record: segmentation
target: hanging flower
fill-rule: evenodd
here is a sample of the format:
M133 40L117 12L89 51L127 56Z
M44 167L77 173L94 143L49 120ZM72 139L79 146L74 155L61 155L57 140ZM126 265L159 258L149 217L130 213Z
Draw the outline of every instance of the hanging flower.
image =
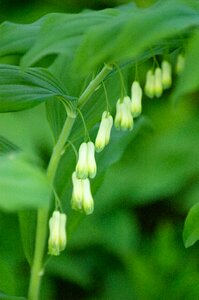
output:
M117 102L116 107L116 114L114 123L116 128L117 129L124 130L132 130L134 125L133 118L131 112L131 101L129 97L127 96L126 95L123 99L119 99Z
M142 89L138 81L134 81L131 88L131 112L133 116L133 117L137 117L141 114L142 110Z
M164 60L162 63L161 68L162 66L162 81L163 89L167 89L171 87L172 81L171 68L171 64L167 61Z
M91 192L90 185L90 181L87 179L78 179L76 174L77 173L73 172L72 177L73 186L73 190L71 202L72 206L73 209L79 211L83 211L88 215L92 213L94 209L94 203L93 198Z
M185 58L183 54L179 54L177 58L176 67L176 72L177 74L181 74L184 69L185 62Z
M155 78L153 73L152 70L148 70L146 76L146 81L144 90L147 97L152 98L154 97L155 93Z
M78 178L81 179L85 179L88 177L93 178L96 176L97 168L95 160L95 151L94 144L91 142L85 143L85 142L81 144L79 150L79 156L78 161L76 167L76 173Z
M104 111L102 115L100 126L96 137L95 144L95 148L97 152L99 152L103 150L105 146L109 143L111 130L112 128L113 123L113 119L109 112L108 111Z
M54 211L52 216L49 221L49 225L50 233L48 242L48 246L49 254L52 255L59 255L61 251L62 251L65 249L67 240L66 235L66 214L62 213L61 213L58 211Z

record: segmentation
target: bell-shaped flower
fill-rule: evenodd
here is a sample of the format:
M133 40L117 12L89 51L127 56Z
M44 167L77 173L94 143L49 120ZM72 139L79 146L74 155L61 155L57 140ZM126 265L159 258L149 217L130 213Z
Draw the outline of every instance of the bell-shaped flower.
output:
M162 94L163 90L162 81L162 71L159 67L155 69L155 75L154 73L155 79L155 84L154 89L155 95L158 99Z
M94 178L96 176L97 168L95 158L95 148L93 142L88 142L87 145L87 163L88 175L90 178Z
M131 88L131 112L133 116L133 117L137 117L141 114L142 110L142 89L138 81L134 81Z
M124 130L132 130L134 125L133 118L131 112L131 101L129 97L127 96L126 95L123 99L119 99L117 102L116 107L116 114L114 123L116 128L117 129Z
M62 251L65 249L67 241L66 232L66 214L62 213L61 213L58 211L54 211L52 216L49 221L49 225L50 233L48 243L48 250L50 255L59 255L61 251Z
M85 142L81 144L79 150L79 154L78 161L76 167L76 173L78 178L84 179L88 177L88 171L87 154L87 142L86 144Z
M71 204L73 209L79 211L83 211L88 215L92 213L94 209L94 203L90 187L90 183L89 179L78 179L75 172L73 172L72 177L73 187L73 191L72 195Z
M152 70L148 70L146 76L146 81L144 90L147 97L152 98L154 97L155 93L155 78L153 73Z
M91 192L90 185L90 181L87 179L83 180L82 179L83 193L83 209L86 215L92 214L92 213L94 209L94 203L93 198Z
M79 150L79 156L78 161L76 167L76 172L77 178L82 179L86 179L87 177L94 178L96 175L97 168L95 160L95 148L93 143L91 142L85 143L85 142L81 144Z
M176 68L176 72L177 74L181 74L184 69L185 62L185 58L183 54L179 54L177 57Z
M161 68L162 66L162 81L163 89L167 89L171 87L172 81L172 76L171 65L168 61L164 60L162 63Z
M102 115L100 126L96 137L95 144L95 148L97 152L99 152L103 150L105 146L109 143L111 130L112 128L113 123L113 119L109 112L108 111L104 111Z

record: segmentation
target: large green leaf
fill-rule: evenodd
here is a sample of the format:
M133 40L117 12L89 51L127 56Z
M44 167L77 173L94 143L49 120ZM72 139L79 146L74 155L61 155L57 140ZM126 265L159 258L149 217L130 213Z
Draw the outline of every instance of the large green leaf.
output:
M83 34L90 28L94 25L103 23L112 18L117 14L117 10L107 10L96 12L91 12L87 11L79 14L51 14L46 17L46 21L44 23L41 27L41 31L35 44L26 54L21 61L22 65L29 66L33 64L40 59L45 56L50 54L65 53L70 53L74 51L81 41Z
M20 155L11 154L9 155L0 157L0 188L1 192L0 201L0 208L6 211L18 211L22 209L44 207L48 205L51 193L51 188L44 173L39 169L31 164Z
M48 70L40 68L32 68L24 70L19 67L15 66L4 65L0 65L0 112L16 111L30 108L43 102L49 99L53 99L57 97L66 97L65 91L58 80L51 74Z
M186 248L191 246L196 243L195 242L199 240L199 203L198 203L192 207L189 212L184 225L183 237L184 243Z
M195 8L191 3L196 1L187 2L178 0L173 6L173 1L162 1L158 4L143 10L133 9L122 13L105 24L101 24L100 26L91 28L85 36L78 50L76 65L81 72L92 70L97 66L105 62L112 62L136 57L141 54L141 52L152 47L155 43L159 42L163 39L168 38L180 33L184 30L199 24L199 8L197 3Z
M35 41L41 25L43 21L46 17L44 17L31 24L17 24L9 22L5 22L0 25L0 34L1 38L0 47L0 56L5 56L13 54L23 54L32 46Z

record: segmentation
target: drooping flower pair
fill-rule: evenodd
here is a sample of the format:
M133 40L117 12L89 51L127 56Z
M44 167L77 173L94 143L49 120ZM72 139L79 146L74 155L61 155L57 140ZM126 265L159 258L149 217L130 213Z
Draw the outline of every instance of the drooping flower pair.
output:
M75 172L73 172L72 177L73 189L71 201L72 208L76 210L83 211L88 215L92 213L94 208L94 203L90 187L90 182L88 178L92 178L96 177L97 167L95 159L95 148L93 142L88 141L90 142L87 143L85 142L80 145L78 159Z
M170 88L172 83L171 66L169 62L165 60L164 60L161 65L161 68L156 68L154 72L151 70L148 71L146 75L145 94L150 98L156 97L158 98L162 95L163 91L164 90Z
M74 210L83 211L88 215L92 213L94 209L94 203L93 198L91 192L90 186L90 182L88 178L84 179L79 179L77 176L76 172L73 172L72 177L73 186L73 190L71 202L72 207Z
M134 125L134 121L133 118L137 117L141 114L142 110L142 90L140 85L138 81L134 81L131 88L131 100L129 96L125 96L122 100L121 98L117 101L116 108L116 112L115 121L114 123L116 128L122 130L132 130Z

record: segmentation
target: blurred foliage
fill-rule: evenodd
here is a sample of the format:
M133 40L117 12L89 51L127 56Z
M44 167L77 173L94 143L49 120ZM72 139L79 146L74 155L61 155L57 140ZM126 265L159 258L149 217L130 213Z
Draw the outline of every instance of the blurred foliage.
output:
M134 2L129 0L99 0L101 1L94 0L90 1L86 0L72 0L74 1L66 0L43 0L42 2L37 0L0 0L0 5L1 9L0 14L0 21L8 20L20 22L24 23L33 21L45 14L52 12L79 12L84 9L93 9L98 10L103 9L109 7L113 7L124 4ZM156 0L136 0L134 1L138 6L144 7L148 6Z
M184 248L182 240L183 223L188 209L198 202L199 190L199 169L198 156L199 142L198 97L198 71L197 51L199 47L197 32L192 38L187 51L187 65L181 78L174 77L174 87L159 100L150 100L144 97L143 116L139 118L131 137L125 133L116 134L113 130L111 144L107 146L106 153L99 154L97 159L100 161L99 176L92 186L95 196L95 213L91 216L87 217L71 212L69 207L71 187L68 177L74 166L74 155L70 150L63 158L64 163L60 166L57 181L57 191L61 194L64 207L69 210L68 239L68 249L59 257L47 258L47 267L41 299L86 299L90 300L99 299L115 300L122 299L148 300L153 299L199 299L199 281L198 244L188 250ZM36 156L39 164L45 167L48 162L54 138L58 135L60 128L53 127L53 118L59 115L58 123L62 124L65 112L60 115L61 106L56 107L55 115L48 115L48 119L52 122L53 135L51 135L46 118L45 105L41 105L30 110L14 113L1 114L0 123L0 133L13 143L28 154ZM22 250L18 218L15 214L10 215L0 212L0 289L10 295L26 295L28 283L29 267ZM93 8L97 9L119 5L130 1L43 1L42 6L36 1L1 1L1 19L17 20L24 22L30 21L47 12L54 11L66 12L79 11L84 8ZM77 82L72 75L68 76L68 71L62 72L61 65L64 59L70 71L70 61L61 54L50 68L54 75L64 82L68 78L69 94L78 95L85 81L80 77ZM83 110L91 130L103 108L103 92L99 89L96 94L100 111L96 111L93 99L91 111ZM113 73L106 81L108 93L113 103L120 87L116 86L117 74ZM125 68L125 82L130 85L135 75L131 65ZM78 139L82 132L79 119L72 137L78 146ZM144 58L140 63L140 75L142 83L148 66ZM34 237L34 227L30 229L36 220L34 214L28 218L29 224L25 224ZM26 255L31 261L32 238L25 247L31 249ZM152 1L139 1L139 5L146 6ZM176 55L175 48L171 55L171 60L175 61ZM95 121L88 116L95 111ZM49 113L52 102L47 104L47 113ZM97 128L93 127L91 135L95 135ZM19 217L22 221L24 210ZM28 233L24 228L24 234Z

